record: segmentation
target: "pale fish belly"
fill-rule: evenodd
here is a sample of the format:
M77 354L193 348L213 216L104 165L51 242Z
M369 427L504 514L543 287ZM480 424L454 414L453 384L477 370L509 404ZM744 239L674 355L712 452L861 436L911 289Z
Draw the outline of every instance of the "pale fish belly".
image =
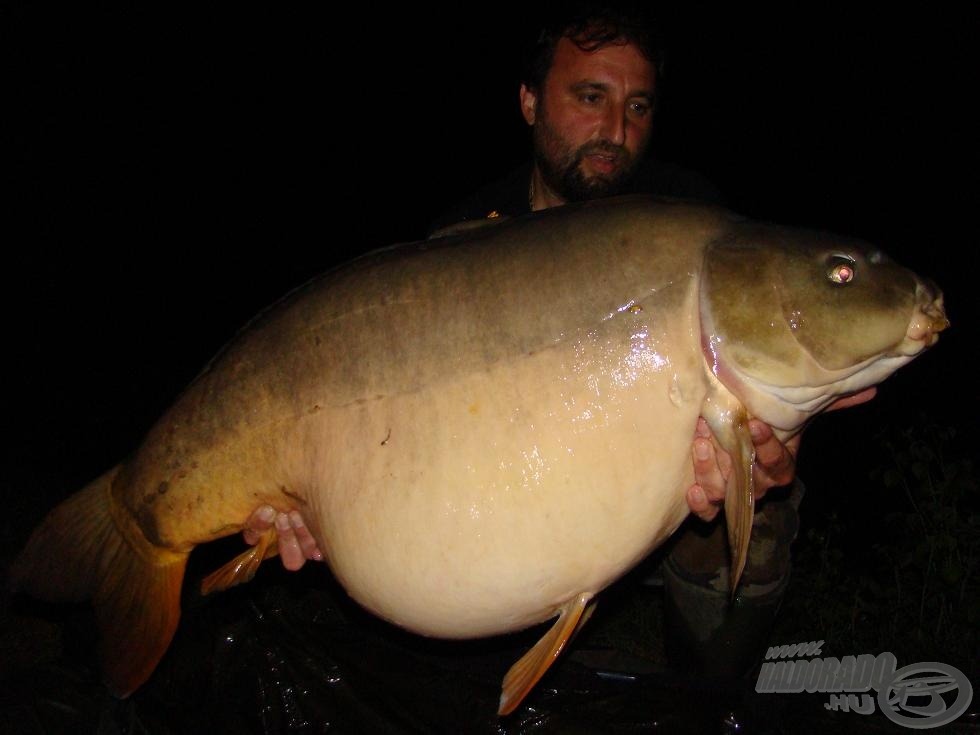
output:
M366 401L325 412L330 429L319 425L319 463L309 496L319 522L320 543L335 574L353 598L378 615L418 633L443 637L477 637L519 629L551 617L563 603L581 592L598 592L627 570L676 529L688 513L684 492L693 481L690 445L704 393L702 358L687 329L654 339L646 327L644 345L584 338L571 349L550 349L412 393Z

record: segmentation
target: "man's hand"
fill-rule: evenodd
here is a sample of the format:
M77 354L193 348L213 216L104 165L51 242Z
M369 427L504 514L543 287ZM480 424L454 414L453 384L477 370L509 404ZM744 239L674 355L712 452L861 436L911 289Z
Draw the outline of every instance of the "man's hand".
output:
M732 458L719 446L703 418L699 418L696 430L693 449L695 484L687 490L687 499L691 511L704 521L711 521L716 517L724 500L727 481L732 471ZM759 420L750 420L749 427L756 454L754 477L755 500L761 499L770 488L789 484L795 477L797 455L802 433L796 435L783 444L774 436L771 428ZM872 399L876 393L876 388L872 387L853 395L839 399L828 407L828 412L860 404Z
M243 533L245 542L254 545L260 536L275 524L278 538L278 552L284 567L288 570L295 571L301 568L308 559L322 561L322 555L315 540L306 526L300 513L294 510L288 513L278 513L270 506L264 506L257 509L247 521Z

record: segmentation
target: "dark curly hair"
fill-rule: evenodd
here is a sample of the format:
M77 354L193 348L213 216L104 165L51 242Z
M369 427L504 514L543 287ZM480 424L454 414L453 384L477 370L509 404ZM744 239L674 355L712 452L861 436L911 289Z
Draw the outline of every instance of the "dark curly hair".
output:
M650 13L634 9L618 8L592 3L572 3L568 9L545 24L534 43L526 51L522 82L532 89L540 89L552 65L557 44L561 38L566 37L584 51L593 51L611 44L632 44L654 67L658 82L662 76L664 61L663 43Z

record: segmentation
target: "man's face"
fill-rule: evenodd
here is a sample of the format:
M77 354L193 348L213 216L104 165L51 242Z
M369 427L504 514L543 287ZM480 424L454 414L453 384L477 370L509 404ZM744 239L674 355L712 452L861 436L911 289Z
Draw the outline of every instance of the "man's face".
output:
M649 141L652 128L652 106L655 78L653 66L633 45L608 45L591 52L584 52L564 36L557 44L552 65L540 90L521 89L522 110L528 123L532 125L535 161L546 185L565 201L577 201L611 195L621 191L636 167Z

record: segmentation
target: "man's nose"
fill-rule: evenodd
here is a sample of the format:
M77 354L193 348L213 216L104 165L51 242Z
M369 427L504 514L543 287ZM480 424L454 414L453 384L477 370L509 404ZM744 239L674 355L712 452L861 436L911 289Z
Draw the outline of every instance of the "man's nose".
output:
M618 105L611 105L607 110L602 122L602 137L611 143L620 146L624 144L625 140L625 132L626 122L625 107Z

